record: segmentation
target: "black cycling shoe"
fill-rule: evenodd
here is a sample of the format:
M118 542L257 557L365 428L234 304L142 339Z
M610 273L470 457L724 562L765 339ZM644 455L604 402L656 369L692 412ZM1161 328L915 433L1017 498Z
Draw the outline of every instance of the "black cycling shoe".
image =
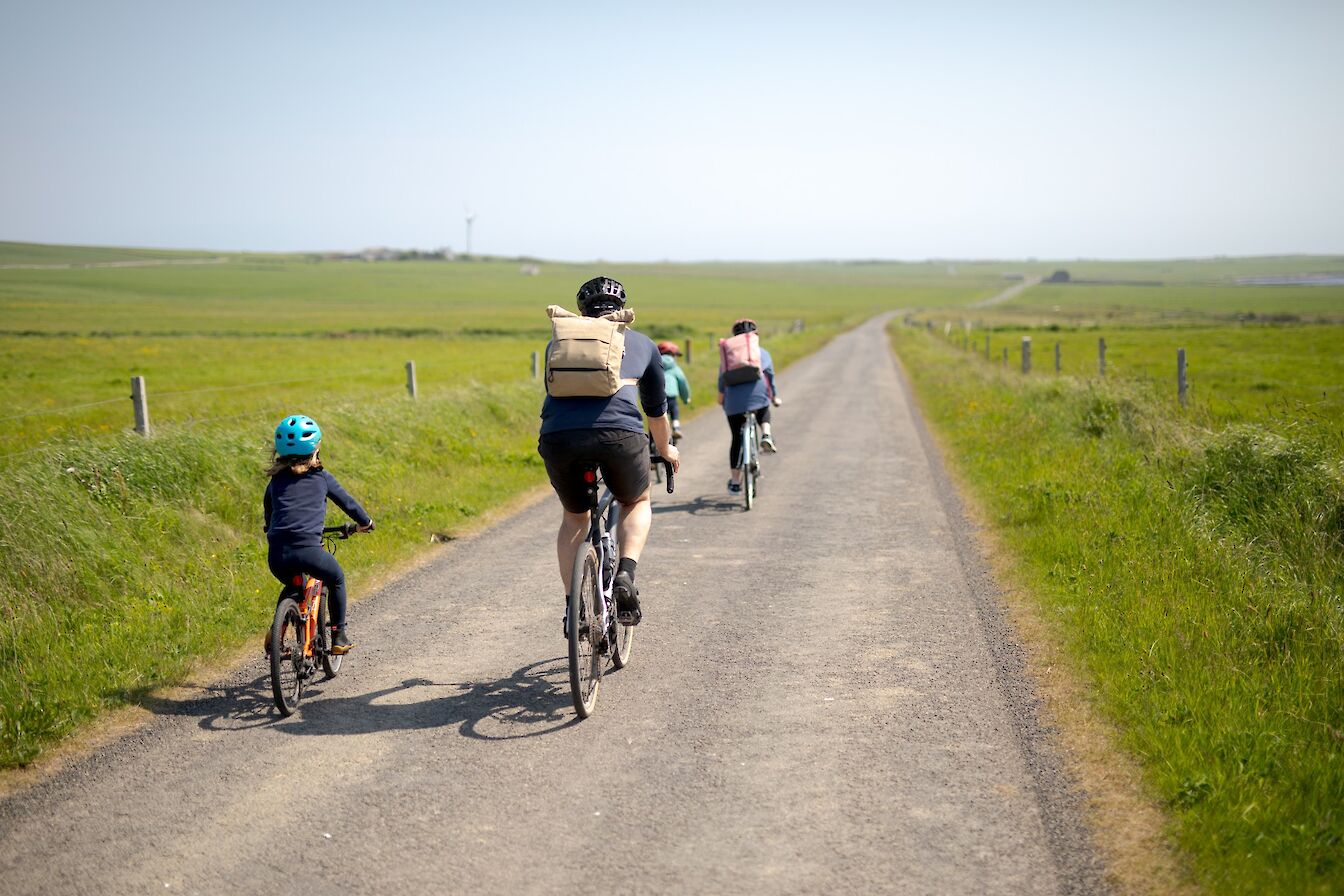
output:
M344 627L342 627L333 633L331 644L331 653L334 655L343 655L348 652L356 645L349 638Z
M638 625L642 618L642 613L638 596L638 590L629 574L625 572L618 572L613 583L613 596L615 600L617 609L617 620L620 624L629 626Z

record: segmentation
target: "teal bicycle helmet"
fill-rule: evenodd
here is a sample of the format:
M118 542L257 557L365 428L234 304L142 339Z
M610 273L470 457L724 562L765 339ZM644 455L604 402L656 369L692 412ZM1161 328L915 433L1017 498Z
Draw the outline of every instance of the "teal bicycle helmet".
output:
M315 420L305 415L297 414L285 417L277 426L275 432L275 452L280 457L300 457L312 455L317 449L323 434Z

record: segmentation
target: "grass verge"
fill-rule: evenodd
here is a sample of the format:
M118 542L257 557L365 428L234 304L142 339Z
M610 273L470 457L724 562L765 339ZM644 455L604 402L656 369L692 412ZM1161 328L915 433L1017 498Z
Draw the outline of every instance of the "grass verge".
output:
M1344 891L1344 612L1344 465L1328 439L1296 439L1292 428L1267 419L1212 427L1195 426L1145 383L1020 376L972 358L938 338L895 325L891 335L927 413L1005 551L1012 574L1035 603L1068 668L1091 686L1091 699L1144 769L1145 785L1167 811L1170 832L1202 886L1214 893L1330 893Z

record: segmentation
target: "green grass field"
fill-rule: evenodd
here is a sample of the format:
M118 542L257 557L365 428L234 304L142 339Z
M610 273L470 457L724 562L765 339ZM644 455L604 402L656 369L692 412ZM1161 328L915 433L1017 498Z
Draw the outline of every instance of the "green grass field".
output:
M604 270L626 281L642 332L692 344L696 360L686 366L699 404L712 406L717 363L713 342L738 316L755 316L780 367L877 311L903 306L965 303L997 288L983 277L902 278L900 265L543 266L541 276L522 276L517 262L320 262L294 257L248 256L218 264L151 267L0 268L0 377L12 400L2 420L0 559L0 766L23 763L106 708L180 678L194 663L225 655L265 628L275 587L265 567L259 504L270 433L279 417L299 409L323 423L329 465L380 521L377 536L356 541L342 554L356 596L368 578L427 549L432 535L450 535L545 478L534 447L542 386L530 376L530 353L545 348L547 303L571 304L579 283ZM81 264L125 260L114 250L11 246L0 246L0 266L16 258ZM146 376L153 438L130 435L129 378ZM407 397L403 364L416 360L420 400Z
M1171 831L1195 876L1210 893L1340 893L1344 889L1344 326L1208 325L1231 308L1256 311L1253 299L1265 299L1277 312L1338 318L1339 305L1321 304L1315 288L1290 288L1289 295L1251 288L1245 301L1205 290L1205 305L1190 298L1182 326L1172 316L1152 327L1152 287L1106 287L1109 320L1071 328L1097 311L1082 291L1077 304L1043 314L1034 304L1043 291L1030 290L1019 307L981 325L994 329L960 330L962 317L933 310L916 316L916 327L893 326L893 341L914 381L924 409L1004 544L1009 547L1014 583L1037 605L1172 819ZM1186 348L1191 389L1188 408L1176 400L1176 348ZM1021 337L1031 336L1033 373L1021 374ZM1098 376L1097 338L1107 339L1107 377ZM1055 374L1052 347L1059 342L1064 366Z
M578 283L599 272L625 280L643 332L693 343L696 360L686 366L700 407L712 403L713 341L738 315L756 316L781 368L875 311L911 308L934 332L898 327L893 336L941 437L1018 560L1015 573L1057 623L1057 633L1169 810L1175 836L1212 892L1331 892L1340 889L1343 713L1340 532L1344 525L1341 291L1329 287L1233 287L1235 277L1342 270L1340 257L1154 262L978 262L649 265L544 265L535 277L506 260L370 263L231 253L222 263L124 267L77 266L220 258L216 253L0 244L0 376L11 401L0 421L0 516L0 767L24 764L98 715L238 649L265 629L276 585L265 570L259 508L269 432L280 415L300 409L323 422L329 466L378 518L379 530L342 551L356 597L373 579L545 480L534 446L541 386L529 376L530 353L545 345L547 303L569 304ZM1007 287L1006 273L1047 273L1062 266L1080 277L1164 280L1166 287L1041 286L993 309L966 307ZM147 377L153 438L131 435L130 376ZM1175 401L1175 348L1188 350L1192 404L1183 410ZM1015 371L1022 335L1032 336L1037 370L1028 378ZM960 348L963 320L977 343L989 335L991 361ZM405 395L403 363L417 361L421 398ZM1108 341L1108 378L1094 378L1097 336ZM1064 375L1053 374L1053 342L1063 347ZM1263 318L1334 323L1263 326Z

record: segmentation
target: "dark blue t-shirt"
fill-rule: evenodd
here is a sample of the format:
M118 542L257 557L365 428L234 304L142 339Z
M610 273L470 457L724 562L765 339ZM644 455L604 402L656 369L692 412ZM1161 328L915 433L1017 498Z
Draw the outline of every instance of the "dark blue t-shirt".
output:
M297 546L321 546L321 533L326 517L326 502L328 498L360 525L366 525L372 520L365 510L346 492L333 475L323 469L296 475L286 470L272 477L265 490L263 506L266 534L270 543Z
M621 365L621 378L638 380L637 385L624 385L614 395L604 398L554 398L548 395L544 400L541 411L541 434L577 429L614 429L643 432L644 426L640 406L648 417L664 416L667 409L664 374L659 352L648 337L634 330L626 330L625 335L625 351Z

